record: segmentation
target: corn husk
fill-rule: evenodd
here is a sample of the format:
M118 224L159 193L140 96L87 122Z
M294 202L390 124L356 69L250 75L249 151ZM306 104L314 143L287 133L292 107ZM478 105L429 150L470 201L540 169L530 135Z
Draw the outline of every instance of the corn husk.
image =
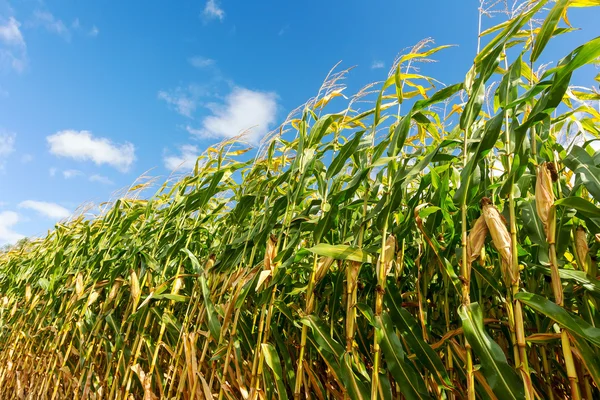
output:
M77 275L76 280L75 290L78 298L82 298L81 297L84 291L84 287L83 276L81 272L80 271Z
M136 307L141 295L141 290L138 277L136 273L133 269L130 274L130 288L131 296L134 300L134 304Z
M99 297L99 293L95 290L90 293L90 294L87 301L87 307L91 306Z
M132 371L136 374L142 385L144 393L143 400L157 400L158 398L152 391L152 376L145 373L138 363L135 365L130 367Z
M485 218L483 215L478 218L470 232L467 239L467 259L469 263L471 263L480 257L488 232L488 228L486 224Z
M384 276L387 276L391 269L393 260L394 260L397 247L397 241L394 235L389 235L386 240L383 255L383 260ZM381 269L382 268L381 261L381 257L377 265L377 272L379 278Z
M535 192L535 200L537 213L546 231L547 238L549 237L551 221L551 209L555 200L553 189L552 171L554 171L554 165L550 163L545 163L538 168ZM550 164L552 167L548 167Z
M213 266L214 266L216 258L215 254L211 254L208 259L206 263L205 262L204 271L206 273L208 273Z
M501 264L505 280L509 277L513 281L516 277L512 267L512 255L511 236L503 219L498 211L486 197L482 201L482 213L494 245L501 257Z
M358 277L360 269L361 263L354 261L350 261L349 265L347 267L349 270L348 278L347 283L347 291L348 293L353 292L354 288L355 288L358 281Z
M273 260L276 256L277 248L277 238L273 235L271 235L267 242L264 260L264 270L268 270L270 271L274 269Z
M579 263L585 272L588 272L589 266L588 259L589 249L587 241L587 234L586 230L582 226L578 226L575 233L575 244L576 256Z
M29 302L31 298L32 294L31 289L31 285L29 284L26 285L25 298L27 302Z
M320 282L327 273L333 263L334 259L330 257L321 257L317 264L317 266L315 272L315 283L316 283Z
M111 303L116 297L120 288L122 285L122 280L115 280L115 281L110 291L106 301L107 304Z

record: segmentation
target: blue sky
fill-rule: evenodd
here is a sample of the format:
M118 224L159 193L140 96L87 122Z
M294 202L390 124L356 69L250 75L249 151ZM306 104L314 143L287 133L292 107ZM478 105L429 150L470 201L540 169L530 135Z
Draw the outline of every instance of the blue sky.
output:
M441 63L425 65L422 71L449 85L463 80L476 52L478 1L332 0L281 1L205 0L186 1L48 0L0 0L0 244L12 242L23 236L42 235L81 204L108 201L116 190L129 185L145 171L164 180L177 164L182 171L207 147L256 124L249 138L255 142L270 129L275 128L289 112L315 94L330 68L340 60L343 68L355 66L348 78L348 94L370 82L385 78L396 54L429 36L439 44L457 44L436 57ZM597 9L582 9L569 12L571 23L583 30L554 40L545 57L555 60L600 32L594 22L600 19ZM484 27L501 21L484 18Z

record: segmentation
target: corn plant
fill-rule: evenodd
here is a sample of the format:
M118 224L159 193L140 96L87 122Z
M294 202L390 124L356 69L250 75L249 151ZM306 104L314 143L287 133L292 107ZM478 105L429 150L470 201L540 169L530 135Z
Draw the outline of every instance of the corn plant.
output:
M505 21L481 32L477 55L463 82L447 85L420 73L417 64L447 49L425 40L397 58L388 76L351 96L343 96L345 71L330 74L316 97L292 113L278 130L267 136L252 157L238 138L216 145L199 158L191 174L165 182L152 196L144 196L150 185L136 185L92 218L80 216L58 224L45 238L26 240L0 253L0 397L26 399L373 399L594 399L600 397L600 322L597 259L600 246L600 155L595 146L600 137L599 92L570 84L578 69L597 62L600 52L600 37L581 44L545 71L535 64L553 37L573 31L566 14L569 8L599 5L593 0L531 1L516 8Z

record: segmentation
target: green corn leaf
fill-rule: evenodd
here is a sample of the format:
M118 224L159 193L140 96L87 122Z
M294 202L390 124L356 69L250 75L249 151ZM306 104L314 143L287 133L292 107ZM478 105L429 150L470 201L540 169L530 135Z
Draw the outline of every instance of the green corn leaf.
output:
M205 306L208 320L208 324L210 333L214 340L218 342L220 340L220 336L221 326L213 303L211 297L210 291L207 284L206 278L202 276L198 279L200 279L200 283Z
M565 9L568 5L570 0L558 0L553 7L544 21L540 30L536 36L533 48L531 54L531 62L534 63L538 58L544 49L546 45L554 33L558 23Z
M564 328L568 330L572 333L600 347L600 329L592 326L579 317L575 316L556 304L544 297L533 293L522 292L515 295L515 298L538 312L545 315L559 324Z
M580 197L568 197L555 201L555 206L561 206L574 209L586 216L592 218L600 218L600 208L595 205L587 200Z
M600 356L597 350L589 346L586 341L576 336L570 336L573 345L577 350L576 354L577 354L592 378L597 387L600 387Z
M371 263L372 261L371 256L363 250L353 246L345 245L332 245L321 243L308 249L312 253L322 256L330 257L334 259L354 261L365 263Z
M472 303L468 306L460 306L458 312L461 319L465 336L472 348L475 355L480 359L481 365L481 370L488 383L498 398L519 400L524 398L523 384L520 378L514 370L510 367L502 350L498 344L487 333L483 324L483 315L478 303Z
M354 372L352 367L353 363L353 359L352 354L344 353L341 362L342 379L350 399L355 400L365 400L370 398L370 391L367 384L360 379L358 375Z
M402 307L402 300L399 292L394 284L390 284L385 294L385 299L386 303L390 309L391 315L396 326L411 349L416 355L419 362L429 370L439 384L449 389L453 387L444 365L437 353L423 339L416 320L409 312Z
M352 140L348 141L340 150L338 154L333 160L326 172L326 178L330 179L339 173L343 167L345 163L355 152L361 140L364 131L356 133Z
M263 343L261 346L265 361L271 370L274 376L278 394L280 399L288 399L286 389L283 383L283 376L280 359L276 350L271 344L267 343Z
M399 339L394 330L390 317L384 311L378 322L379 327L376 330L387 365L388 369L400 386L401 392L405 398L409 400L418 399L430 399L425 383L420 375L406 358Z

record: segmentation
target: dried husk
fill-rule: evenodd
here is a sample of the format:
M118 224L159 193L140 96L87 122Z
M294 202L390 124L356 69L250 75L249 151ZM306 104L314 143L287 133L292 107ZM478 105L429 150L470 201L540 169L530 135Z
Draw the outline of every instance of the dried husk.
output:
M277 250L277 238L273 235L271 235L267 242L264 260L264 270L273 270L274 266L273 263L273 259L275 258Z
M486 224L485 218L482 214L476 221L468 236L467 241L467 261L471 263L480 257L482 248L484 247L485 242L488 232L488 228Z
M389 235L386 240L384 248L383 257L384 277L390 272L392 265L393 260L394 262L397 246L397 241L394 235ZM379 272L381 267L381 257L377 265L377 269L378 277L380 276Z
M156 400L159 398L152 392L152 376L145 373L139 364L130 367L132 371L136 374L142 385L144 393L143 400Z
M141 290L138 277L136 273L133 269L130 274L130 288L131 296L134 300L134 304L136 307L141 295Z
M329 270L334 261L334 259L330 257L321 257L319 261L318 262L317 267L315 273L315 283L316 283L320 282L327 273Z
M484 198L481 203L483 216L494 245L501 257L501 264L505 278L510 277L513 281L515 278L513 268L511 268L512 262L512 257L511 236L502 217L496 208L492 205L490 199Z
M550 163L545 163L538 168L535 192L535 200L537 213L546 231L547 238L550 238L551 222L551 209L555 200L553 189L553 178L554 165Z
M205 264L204 269L205 273L208 273L214 265L216 260L216 258L215 254L211 254Z
M585 229L581 225L576 229L575 236L575 243L576 255L580 265L586 273L588 272L589 266L588 257L589 253L589 249L587 241L587 233Z
M31 290L31 286L32 285L28 284L26 286L25 296L26 302L29 302L31 298L32 294Z
M78 298L81 298L82 294L83 294L84 288L83 276L81 272L77 273L76 282L75 288L76 292Z
M354 261L350 261L349 265L347 267L349 270L347 285L347 291L348 293L353 292L353 291L356 286L358 280L358 276L360 269L361 263Z

